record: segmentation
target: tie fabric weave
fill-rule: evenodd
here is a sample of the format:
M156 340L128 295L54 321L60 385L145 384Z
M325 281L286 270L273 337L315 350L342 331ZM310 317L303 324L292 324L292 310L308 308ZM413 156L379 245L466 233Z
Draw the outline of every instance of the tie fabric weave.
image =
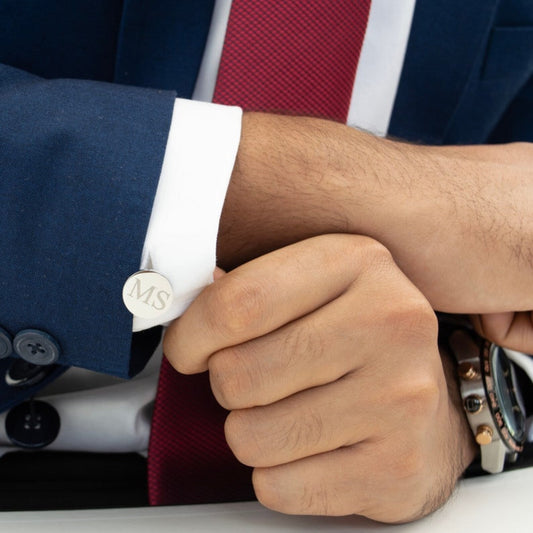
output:
M225 441L223 427L227 412L218 405L211 392L207 373L190 376L178 374L164 358L162 365L153 416L148 459L148 474L149 500L151 505L213 503L250 500L254 498L251 482L251 469L241 464L236 460Z
M240 106L247 110L320 117L346 122L357 65L368 19L371 0L286 0L279 2L260 0L233 0L214 96L215 103ZM227 412L217 404L210 390L208 375L186 376L178 374L165 359L162 365L153 417L148 460L149 501L151 505L163 505L244 501L254 499L250 468L240 465L225 442L223 427Z

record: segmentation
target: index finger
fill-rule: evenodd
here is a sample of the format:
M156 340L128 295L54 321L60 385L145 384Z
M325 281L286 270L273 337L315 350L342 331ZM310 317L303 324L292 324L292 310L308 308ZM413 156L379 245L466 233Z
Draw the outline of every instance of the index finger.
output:
M313 311L338 297L353 283L371 262L375 261L382 265L387 261L392 261L388 252L382 245L367 237L341 234L315 237L272 252L245 264L220 278L202 292L181 318L173 323L167 330L164 343L164 351L171 364L179 371L187 374L205 371L210 355L224 348L240 344L271 332L288 323Z

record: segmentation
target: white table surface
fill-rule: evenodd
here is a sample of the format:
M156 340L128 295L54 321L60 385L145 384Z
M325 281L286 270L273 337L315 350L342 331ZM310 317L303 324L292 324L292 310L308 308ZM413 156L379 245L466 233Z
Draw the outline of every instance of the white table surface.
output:
M13 512L0 513L0 532L13 533L84 533L89 532L108 533L145 533L218 532L223 533L260 532L275 532L280 533L305 531L334 532L412 533L416 532L447 533L524 533L533 531L533 468L498 475L463 481L448 504L438 512L418 522L396 526L388 526L357 517L328 518L286 516L269 511L257 503L222 504L214 505L81 511Z

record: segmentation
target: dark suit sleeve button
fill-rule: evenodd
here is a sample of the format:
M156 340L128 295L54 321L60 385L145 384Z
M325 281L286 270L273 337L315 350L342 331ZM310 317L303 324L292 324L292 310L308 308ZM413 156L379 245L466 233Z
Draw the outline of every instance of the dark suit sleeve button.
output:
M8 357L12 352L12 345L11 336L4 329L0 328L0 359Z
M54 441L59 433L60 425L60 418L55 408L45 402L35 400L31 400L22 403L10 410L6 417L5 424L5 428L7 436L14 444L23 448L36 449L46 446Z
M13 359L12 363L5 375L5 381L8 386L18 388L34 386L41 382L57 369L57 365L49 365L47 366L35 365L22 359Z
M31 329L19 331L15 337L13 343L13 348L16 354L27 362L37 365L50 365L56 363L60 356L60 347L56 340L47 333L39 330Z

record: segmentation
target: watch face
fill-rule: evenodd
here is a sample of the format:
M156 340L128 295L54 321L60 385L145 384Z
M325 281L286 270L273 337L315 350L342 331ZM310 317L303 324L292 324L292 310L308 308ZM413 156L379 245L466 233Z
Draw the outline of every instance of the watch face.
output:
M492 377L492 391L488 390L490 397L491 393L496 395L497 406L493 405L493 412L498 419L500 415L503 419L503 427L506 427L513 440L517 443L523 443L525 439L525 417L517 397L516 380L514 369L506 354L502 348L493 344L490 348L489 362L490 364L490 373Z

